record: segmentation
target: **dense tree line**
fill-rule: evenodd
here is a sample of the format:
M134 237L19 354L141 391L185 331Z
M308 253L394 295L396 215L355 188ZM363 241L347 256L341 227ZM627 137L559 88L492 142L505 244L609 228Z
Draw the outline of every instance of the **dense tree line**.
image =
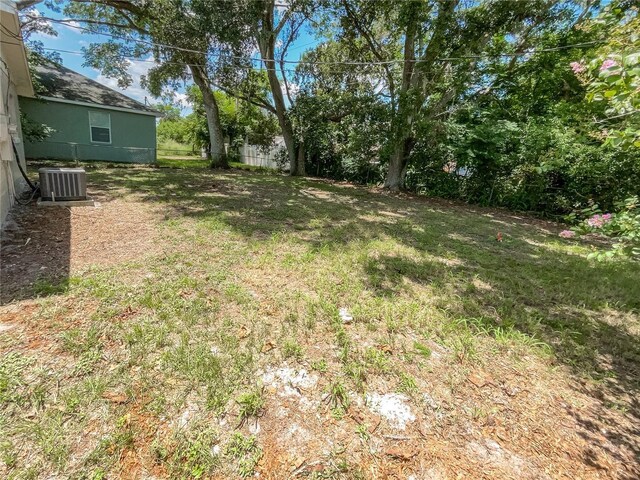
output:
M379 183L392 190L405 189L486 204L559 215L595 202L606 208L637 192L640 184L640 146L638 139L638 6L631 0L602 1L596 0L415 0L398 2L393 0L239 0L228 1L184 0L132 1L86 0L52 2L56 7L90 31L112 35L108 40L84 49L87 63L128 84L127 59L153 57L156 63L145 80L148 88L158 96L186 81L196 84L191 94L197 105L185 136L209 151L214 166L226 166L225 137L253 131L245 124L252 119L272 119L284 140L292 175L309 174L366 183ZM303 30L314 34L318 42L295 64L287 63L287 53ZM228 98L241 102L242 107L230 117Z

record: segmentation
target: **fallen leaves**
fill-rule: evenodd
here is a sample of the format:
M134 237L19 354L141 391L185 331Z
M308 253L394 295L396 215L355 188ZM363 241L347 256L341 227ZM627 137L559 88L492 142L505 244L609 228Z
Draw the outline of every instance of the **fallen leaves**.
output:
M264 343L261 349L261 353L266 353L274 349L275 348L275 344L273 342L269 341L268 341Z
M117 392L104 392L102 396L102 398L103 398L113 403L119 404L123 404L127 402L128 401L128 397L123 393Z
M412 459L416 455L416 451L411 448L395 446L390 446L385 449L385 454L396 459L404 461L408 461Z
M467 379L471 383L478 388L481 388L488 385L494 385L494 381L490 376L485 373L481 372L477 372L469 375Z
M248 337L251 333L251 330L245 326L243 325L238 329L237 334L240 339L244 339Z

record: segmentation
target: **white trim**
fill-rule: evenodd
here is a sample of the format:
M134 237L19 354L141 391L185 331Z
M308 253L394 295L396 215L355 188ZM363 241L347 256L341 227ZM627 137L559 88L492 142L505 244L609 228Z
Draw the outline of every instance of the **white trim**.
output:
M109 125L108 127L109 133L109 142L96 141L93 139L93 135L92 128L94 127L91 122L91 110L89 110L88 113L89 124L90 134L90 141L92 144L96 144L111 145L112 143L112 139L111 118L110 113L105 113L108 117L108 121ZM106 128L104 127L97 127L96 125L96 128ZM102 113L104 112L99 112Z
M9 69L11 77L11 81L16 87L16 94L27 97L34 97L34 92L32 82L27 60L26 50L22 39L16 39L17 44L2 44L1 48L3 60L7 65ZM10 32L19 36L21 31L18 13L13 2L9 2L5 0L0 0L0 23Z
M164 116L159 112L150 112L142 110L132 109L128 108L111 106L79 101L63 99L55 97L43 96L36 97L43 100L54 102L71 104L85 106L93 108L104 109L116 111L120 111L129 113L133 113L158 117Z

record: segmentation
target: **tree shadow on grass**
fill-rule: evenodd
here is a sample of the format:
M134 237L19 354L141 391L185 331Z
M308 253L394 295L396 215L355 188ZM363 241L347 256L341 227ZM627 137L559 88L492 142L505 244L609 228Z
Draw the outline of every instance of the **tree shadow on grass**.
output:
M629 425L618 428L612 442L624 444L639 456L640 408L637 398L640 388L640 346L637 331L637 318L640 307L640 266L632 263L597 263L555 247L549 234L555 234L553 225L507 212L419 198L387 195L362 188L333 185L327 182L259 174L202 170L161 171L157 170L91 172L94 189L106 188L107 195L123 190L143 200L161 205L168 219L216 220L224 223L236 233L249 239L268 237L276 233L289 234L291 240L307 245L309 249L340 252L353 245L376 239L390 239L414 253L386 254L364 259L361 274L368 288L379 296L392 297L406 287L406 282L448 286L464 299L465 314L476 315L480 312L496 312L482 317L486 322L509 326L550 344L557 360L571 367L587 393L600 400L602 408L585 416L575 411L576 419L596 436L599 427L592 422L593 417L606 424L612 406L619 405L626 409ZM476 280L486 287L478 291L470 287ZM581 382L590 376L597 382Z
M472 318L483 331L498 328L514 328L530 337L539 339L551 346L555 357L578 374L576 387L599 401L599 409L586 412L577 409L569 411L585 429L583 434L589 441L598 444L605 425L608 439L614 444L622 444L637 456L640 455L640 403L637 396L640 391L640 343L627 324L606 319L607 315L617 315L614 311L608 312L606 305L610 303L621 308L620 300L625 298L627 311L637 313L639 298L621 297L611 291L606 299L575 288L578 278L590 279L595 269L597 279L608 286L620 281L629 285L637 281L631 272L591 263L582 257L572 257L570 262L537 261L535 270L519 271L508 266L500 267L492 258L480 255L466 257L464 262L441 263L432 257L418 260L400 255L383 255L367 260L363 266L368 286L380 296L393 297L415 284L430 285L445 285L464 300L455 315L461 318ZM611 408L622 408L627 410L628 424L611 428L612 418ZM461 246L452 241L447 244L446 253L454 252ZM525 258L532 253L521 247L513 256ZM484 286L481 290L472 286L478 281ZM441 249L435 248L435 253L442 254ZM588 383L587 377L597 381ZM619 455L611 450L610 455Z

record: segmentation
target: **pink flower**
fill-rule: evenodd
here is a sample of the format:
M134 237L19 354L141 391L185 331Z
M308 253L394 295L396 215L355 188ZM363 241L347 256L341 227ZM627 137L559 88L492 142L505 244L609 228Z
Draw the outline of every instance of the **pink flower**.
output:
M616 61L615 61L611 59L608 59L604 61L601 66L600 69L601 72L606 70L617 65Z
M559 236L563 238L571 238L575 236L576 235L574 231L568 230L564 230L558 234L560 235Z
M571 61L570 66L575 74L583 73L586 69L586 68L582 63L578 62L572 62Z
M593 216L587 220L587 223L590 227L599 228L610 221L611 221L612 217L612 214L608 213L603 215L597 214Z

